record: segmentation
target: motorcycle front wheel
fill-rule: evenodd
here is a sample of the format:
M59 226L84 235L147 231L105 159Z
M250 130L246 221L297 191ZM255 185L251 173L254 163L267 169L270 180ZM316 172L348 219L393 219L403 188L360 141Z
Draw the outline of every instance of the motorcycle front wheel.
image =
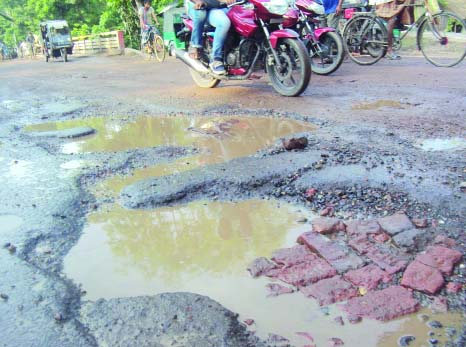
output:
M197 85L202 88L213 88L217 86L220 82L220 80L206 74L202 74L193 69L189 69L192 78Z
M280 40L279 41L275 49L279 59L279 64L276 64L275 59L270 59L266 64L269 77L273 88L280 94L284 96L299 96L308 86L311 76L311 67L309 59L309 56L303 43L297 39L285 38Z
M327 32L321 36L317 45L314 45L309 41L307 45L309 50L309 54L311 62L312 71L317 74L324 75L330 74L338 69L342 63L344 58L344 51L342 38L335 32Z

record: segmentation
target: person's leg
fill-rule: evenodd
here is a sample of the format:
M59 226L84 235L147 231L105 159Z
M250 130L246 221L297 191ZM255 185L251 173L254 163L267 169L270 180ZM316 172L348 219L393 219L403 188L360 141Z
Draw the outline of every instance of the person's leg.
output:
M212 61L219 61L223 62L223 47L230 27L231 23L224 9L210 9L208 15L208 20L209 24L215 27L214 38L213 42Z
M336 13L332 13L327 15L326 16L326 25L327 27L331 27L338 30L338 25L340 17L339 15L336 15Z
M191 5L189 9L189 14L193 21L193 27L192 31L191 36L190 46L198 49L202 49L202 37L203 29L207 19L207 10L195 10Z
M388 30L387 37L387 58L393 60L400 59L400 56L399 56L393 52L393 30L397 22L397 17L395 16L391 18L390 18L387 23L387 32Z

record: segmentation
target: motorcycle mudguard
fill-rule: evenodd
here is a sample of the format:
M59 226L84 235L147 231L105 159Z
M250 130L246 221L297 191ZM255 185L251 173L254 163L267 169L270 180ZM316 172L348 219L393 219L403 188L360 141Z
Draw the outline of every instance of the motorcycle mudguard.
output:
M277 30L271 33L270 35L270 39L271 47L275 49L279 38L299 38L299 35L294 31L290 29L283 29L281 30Z
M324 28L319 28L315 29L314 34L317 40L320 40L320 36L321 36L326 33L331 32L335 32L335 29L330 27L322 27Z

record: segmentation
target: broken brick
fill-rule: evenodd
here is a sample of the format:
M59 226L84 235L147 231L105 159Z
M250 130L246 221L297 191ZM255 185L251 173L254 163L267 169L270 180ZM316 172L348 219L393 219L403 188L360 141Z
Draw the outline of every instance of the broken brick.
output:
M327 238L327 237L315 232L308 232L303 234L298 238L298 242L306 244L309 248L319 254L331 264L339 273L343 273L349 270L359 268L365 264L364 260L354 253L348 248L338 244L338 243Z
M393 240L397 246L402 247L411 248L415 247L417 242L419 238L422 233L423 232L417 229L409 229L398 234L393 237Z
M366 252L366 256L381 268L390 274L393 274L405 268L407 264L407 262L403 256L398 253L395 249L385 248L380 248L373 246Z
M334 277L326 279L321 280L314 284L305 287L301 287L300 290L305 296L314 298L318 301L320 306L333 304L333 303L347 300L353 297L358 296L358 290L350 283L346 281L340 276L334 276Z
M307 245L311 250L319 254L327 260L333 260L342 258L346 256L345 252L337 243L333 242L329 239L321 234L312 231L301 234L298 239L298 243Z
M320 218L314 218L312 221L312 230L315 232L322 234L327 234L340 231L345 231L346 227L345 225L340 219L336 218L318 217Z
M377 220L384 231L385 231L392 236L406 230L413 229L414 226L408 217L403 213L397 213L393 215L381 218Z
M428 222L427 219L423 218L413 218L412 221L416 228L426 228L428 226Z
M361 254L363 254L367 253L367 251L371 249L373 245L371 241L369 239L367 235L362 235L354 237L350 241L349 239L348 245L354 249Z
M297 264L289 267L285 267L277 271L273 275L269 275L269 277L275 278L287 283L297 286L305 286L316 282L325 278L332 277L336 275L336 271L329 263L324 260L320 258L316 258L315 260Z
M338 259L329 261L330 264L336 269L338 273L342 274L350 270L354 270L359 268L365 264L364 260L357 255L353 253L348 253L345 257Z
M369 290L375 289L383 279L387 279L391 276L374 264L371 264L356 270L348 271L343 277L354 285L359 287L363 287Z
M387 233L383 232L379 234L377 234L372 236L373 240L379 243L384 243L390 240L390 236Z
M280 295L294 292L294 289L287 287L277 283L270 283L265 285L268 290L268 297L272 297Z
M275 251L272 255L271 259L277 263L287 266L295 265L303 262L315 260L317 256L310 252L309 248L303 245L297 245L290 248L285 248Z
M266 274L271 270L276 268L277 266L276 264L264 257L260 257L256 259L248 266L248 270L250 273L253 278Z
M444 235L437 235L434 240L433 244L436 245L443 246L448 248L456 246L456 241Z
M375 220L369 220L365 221L352 221L347 223L346 231L349 236L353 236L373 234L378 234L382 233L382 229L379 223Z
M400 317L404 315L416 312L419 308L419 304L413 297L410 291L400 286L392 286L382 290L369 292L367 295L350 299L347 303L341 306L349 315L351 317L365 317L383 321L385 321Z
M444 284L444 280L441 272L437 269L426 265L416 260L410 263L403 275L401 282L403 286L431 294L435 294Z
M462 257L462 253L445 247L439 246L429 246L424 253L418 255L415 260L420 262L426 265L436 268L445 274L449 275L453 272L454 265L460 261Z
M447 292L452 293L458 293L462 288L462 284L457 282L449 282L446 286L446 288Z

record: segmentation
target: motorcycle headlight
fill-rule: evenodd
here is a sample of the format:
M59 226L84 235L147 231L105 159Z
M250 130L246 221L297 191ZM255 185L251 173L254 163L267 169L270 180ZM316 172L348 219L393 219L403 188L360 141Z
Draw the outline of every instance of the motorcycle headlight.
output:
M289 1L287 0L272 0L269 2L263 2L262 4L270 13L278 15L283 15L288 11L289 5Z

